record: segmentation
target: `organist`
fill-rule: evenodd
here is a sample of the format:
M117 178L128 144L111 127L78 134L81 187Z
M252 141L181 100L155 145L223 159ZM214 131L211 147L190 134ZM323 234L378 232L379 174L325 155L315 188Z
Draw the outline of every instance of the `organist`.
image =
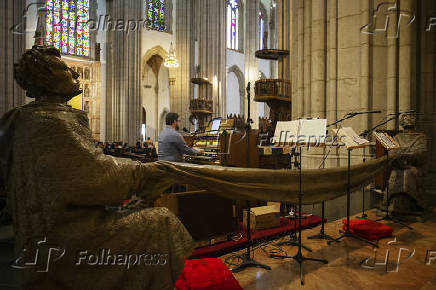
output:
M180 128L179 126L181 121L178 114L170 112L166 117L166 127L160 134L158 140L158 157L159 161L184 162L184 154L191 155L196 155L203 152L202 148L197 150L187 146L185 141L181 134L178 132Z

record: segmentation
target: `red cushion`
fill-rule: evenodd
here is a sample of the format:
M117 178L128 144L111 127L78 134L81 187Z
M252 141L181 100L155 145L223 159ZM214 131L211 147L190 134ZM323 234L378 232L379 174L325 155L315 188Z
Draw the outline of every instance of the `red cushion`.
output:
M217 258L207 258L203 259L197 259L187 260L183 271L175 285L176 289L181 290L195 289L196 290L219 290L223 289L236 290L242 290L242 288L234 277L233 274L221 260Z
M350 220L350 231L355 234L360 236L368 240L375 240L392 236L393 229L390 227L384 224L369 220L365 219L361 219L359 220ZM343 230L346 231L346 219L342 219L343 226Z

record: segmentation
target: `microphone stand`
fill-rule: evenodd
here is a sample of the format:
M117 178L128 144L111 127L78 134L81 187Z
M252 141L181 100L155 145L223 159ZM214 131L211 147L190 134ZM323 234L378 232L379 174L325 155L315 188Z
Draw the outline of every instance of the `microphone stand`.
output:
M386 203L385 216L381 218L376 220L377 221L388 220L401 225L410 229L413 230L413 228L400 221L391 215L390 216L389 209L390 202L389 193L389 172L388 168L386 168L386 172L384 177L386 182ZM360 136L362 136L366 137L369 133L373 131L379 127L389 122L398 118L402 113L395 113L392 117L384 121L372 128L361 133ZM390 151L385 148L385 153L387 157L388 160L389 158L389 152ZM408 112L405 113L407 113L414 112L412 111Z
M295 205L292 205L294 210L294 223L293 232L289 232L289 240L280 242L276 244L276 246L280 246L284 245L289 246L300 246L310 252L312 252L312 249L307 246L300 243L297 236L297 205L293 204ZM292 156L294 156L294 165L298 170L300 162L297 157L300 156L300 152L296 152L296 148L292 148ZM289 213L289 208L287 203L285 203L287 213L288 211ZM298 216L300 216L301 212L298 212Z
M359 219L365 219L369 216L365 213L365 186L363 186L362 189L362 216L356 217ZM366 147L363 147L363 163L367 162L366 161L366 156L365 151Z
M325 230L325 201L323 200L321 204L322 208L321 221L321 228L319 234L313 235L308 237L308 239L324 239L329 241L333 241L336 240L332 237L326 234L325 233L324 228ZM322 167L323 168L325 168L325 159L324 159L323 160ZM325 154L325 147L324 145L323 152L323 157L324 158Z
M304 261L309 261L320 262L328 265L328 261L324 259L308 258L303 256L302 251L302 227L301 223L302 201L303 196L302 187L302 159L301 144L299 150L299 160L298 164L299 174L299 182L298 205L298 220L299 226L298 233L299 231L298 240L298 250L297 254L293 256L272 254L270 257L283 258L289 258L295 260L299 264L300 276L300 284L304 286L303 272L302 265Z
M243 255L242 259L243 259L242 263L232 269L232 272L235 273L239 272L248 267L253 267L262 268L267 270L271 270L271 267L260 263L251 258L250 248L252 243L251 239L250 216L251 213L249 200L248 203L248 208L246 209L247 219L246 218L247 224L246 228L247 230L247 252ZM246 89L247 93L248 107L247 105L248 112L247 121L245 126L246 150L246 167L250 169L250 133L251 129L250 106L250 82L249 82Z
M329 241L332 242L332 241L339 242L339 241L326 234L325 233L325 201L322 201L322 205L321 226L320 233L315 235L309 236L308 239L324 239ZM375 113L379 111L374 111L370 112L354 112L346 114L343 118L338 120L331 124L327 125L328 128L337 124L340 124L337 132L336 133L335 137L337 137L337 134L342 126L342 122L348 119L355 117L356 115L370 113ZM323 153L322 168L325 168L325 161L328 156L330 152L330 148L328 153L326 155L325 148L324 146Z

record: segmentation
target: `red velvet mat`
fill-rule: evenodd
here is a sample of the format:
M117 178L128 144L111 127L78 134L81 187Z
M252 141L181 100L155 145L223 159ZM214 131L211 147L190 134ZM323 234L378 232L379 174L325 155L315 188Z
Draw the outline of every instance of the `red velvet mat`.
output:
M184 269L174 287L178 290L242 290L242 288L234 277L233 274L221 260L217 258L207 258L203 259L187 260Z
M384 224L378 222L365 219L359 220L350 220L350 232L360 236L368 240L376 240L384 238L391 237L393 230L391 227ZM346 219L342 219L343 226L342 230L346 231Z
M230 241L218 243L214 245L196 248L191 255L190 259L208 258L213 258L221 256L230 252L236 251L244 248L247 243L246 232L244 231L242 238L237 241ZM268 229L253 231L251 237L253 241L261 239L273 239L278 236L294 231L294 221L287 218L281 218L280 223L280 227ZM314 227L321 223L321 218L317 216L311 216L306 218L302 218L302 229L307 228ZM297 230L298 228L298 219L297 222Z

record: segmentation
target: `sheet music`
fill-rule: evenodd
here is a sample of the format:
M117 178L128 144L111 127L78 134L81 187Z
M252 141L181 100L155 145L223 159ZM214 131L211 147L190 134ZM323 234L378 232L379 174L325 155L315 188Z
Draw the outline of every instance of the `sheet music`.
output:
M369 143L369 141L365 139L360 137L351 127L344 127L339 129L334 129L332 130L334 134L341 138L341 141L344 142L347 149L351 149L353 148L360 147L365 144Z
M399 146L387 133L377 132L373 132L374 135L377 140L387 149L392 149L399 148Z
M303 135L307 136L305 143L312 143L311 137L315 136L316 139L318 143L320 143L325 144L327 120L325 119L301 119L300 122L300 134Z
M295 142L297 137L299 134L299 120L295 120L297 121L281 121L277 122L274 138L274 143L284 144L285 143L291 143Z
M274 138L274 142L277 144L282 144L286 143L290 144L294 144L298 142L300 144L315 144L325 144L326 132L327 119L299 119L301 120L287 121L281 121L277 122Z

